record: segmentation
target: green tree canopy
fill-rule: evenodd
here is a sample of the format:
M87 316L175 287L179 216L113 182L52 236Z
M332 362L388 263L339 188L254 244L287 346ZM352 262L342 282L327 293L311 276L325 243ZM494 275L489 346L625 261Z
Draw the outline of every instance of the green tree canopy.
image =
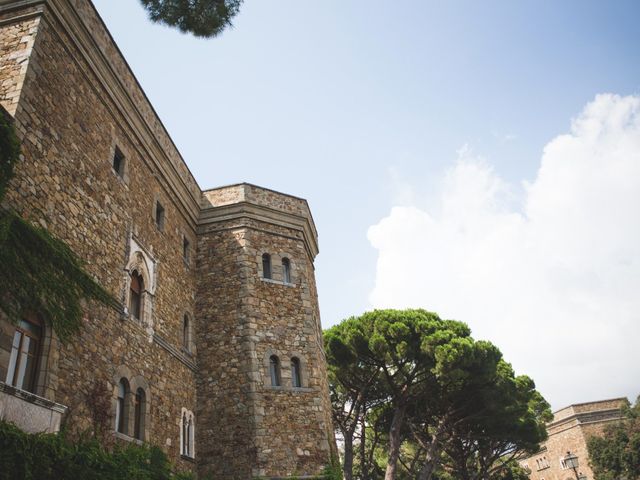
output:
M199 37L214 37L218 35L226 28L232 26L232 19L238 12L243 0L140 0L147 10L152 21L166 24L172 27L176 27L183 32L191 33Z
M533 450L546 438L544 423L550 416L549 406L535 389L533 381L525 376L516 376L497 348L489 342L473 340L468 327L461 322L440 319L436 314L422 310L379 310L348 319L326 331L325 341L332 391L351 392L333 404L334 414L350 425L357 423L360 436L359 479L379 478L370 464L372 458L385 462L385 480L405 478L425 480L440 478L489 478L513 473L511 458L520 451ZM352 461L344 461L345 478L351 478ZM360 414L359 418L352 415L355 410Z
M616 480L622 478L629 480L640 480L640 396L633 407L626 408L624 412L624 420L616 424L612 424L606 428L602 437L592 437L588 442L588 448L591 465L597 480Z
M444 367L438 365L439 355L447 362L447 353L439 348L449 343L455 338L468 336L470 332L467 326L460 322L443 320L433 313L417 309L415 310L378 310L345 320L328 332L327 349L330 369L339 369L344 363L352 369L354 365L379 372L380 381L384 386L386 400L390 407L392 415L388 433L388 456L385 478L391 480L395 478L407 411L429 384L433 384L437 370Z

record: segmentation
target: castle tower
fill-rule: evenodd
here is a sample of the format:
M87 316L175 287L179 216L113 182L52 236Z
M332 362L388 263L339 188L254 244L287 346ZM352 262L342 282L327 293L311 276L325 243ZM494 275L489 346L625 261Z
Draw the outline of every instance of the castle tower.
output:
M197 342L199 373L197 381L198 454L200 474L214 473L215 478L238 479L316 475L329 463L335 448L313 263L318 250L317 235L311 214L305 200L247 184L239 184L204 192L198 227L198 275L196 313L199 323Z

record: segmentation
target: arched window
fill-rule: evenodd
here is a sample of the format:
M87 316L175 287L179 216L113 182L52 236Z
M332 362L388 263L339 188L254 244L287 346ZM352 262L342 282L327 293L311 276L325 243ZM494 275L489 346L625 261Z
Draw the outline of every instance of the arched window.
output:
M195 454L195 447L194 416L192 412L183 409L183 412L181 422L181 454L187 457L194 458Z
M146 396L145 392L142 388L138 388L135 395L134 416L134 438L140 440L144 440L145 425L146 401Z
M9 360L7 368L5 381L7 384L26 391L35 392L38 363L38 358L40 354L40 345L42 338L42 324L35 316L30 318L21 320L15 328L12 340L11 337L7 338L7 343L11 341L11 348L8 356ZM9 345L2 345L1 350L9 351Z
M271 279L272 277L271 264L271 256L267 253L266 253L262 255L263 278L267 279Z
M283 281L286 283L291 283L291 269L290 260L287 258L283 258L282 261Z
M142 276L138 272L134 270L131 274L130 289L130 303L129 307L130 313L133 317L137 319L141 319L142 311L142 293L144 290L144 282Z
M115 419L116 431L123 434L128 434L128 409L127 400L129 396L129 382L123 378L118 382L118 387Z
M190 321L188 315L184 315L183 322L183 346L186 351L191 352L191 326Z
M270 356L270 370L271 386L280 386L281 384L280 367L280 363L279 358L275 355Z
M292 387L302 387L301 375L300 360L294 356L291 360Z

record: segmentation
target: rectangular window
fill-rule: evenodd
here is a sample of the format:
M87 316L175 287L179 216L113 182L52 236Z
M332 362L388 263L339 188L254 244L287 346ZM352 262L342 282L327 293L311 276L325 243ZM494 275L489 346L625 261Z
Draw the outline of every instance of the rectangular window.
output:
M113 162L112 166L114 171L122 178L124 177L125 158L123 154L117 146L113 158Z
M165 215L165 210L164 208L159 201L156 201L155 216L155 222L158 229L162 231L164 229Z
M40 337L40 327L25 320L21 320L15 331L12 343L8 369L5 380L7 384L15 386L17 388L29 391L33 391L34 388L37 364L38 344Z

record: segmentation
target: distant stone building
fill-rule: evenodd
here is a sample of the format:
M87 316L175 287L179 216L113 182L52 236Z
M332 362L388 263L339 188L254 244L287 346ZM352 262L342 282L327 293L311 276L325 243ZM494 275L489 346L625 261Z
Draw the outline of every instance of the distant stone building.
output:
M90 396L104 389L110 398L110 427L114 441L147 442L160 446L181 469L213 474L217 480L317 475L336 453L313 263L318 250L316 229L306 200L245 183L201 191L90 0L0 0L0 103L15 124L24 152L5 202L63 240L86 262L88 271L119 300L119 308L88 307L82 331L71 343L61 344L42 317L27 315L17 326L0 319L0 416L14 421L27 431L58 431L62 422L75 431L90 428L92 419Z
M530 471L530 480L575 480L575 472L566 466L564 460L568 451L577 456L579 464L578 473L586 476L585 480L594 480L594 476L589 464L587 441L592 436L602 435L604 427L612 422L621 421L621 409L627 402L626 398L612 399L571 405L555 412L553 420L547 425L548 440L541 445L540 451L533 455L519 459L520 464Z

